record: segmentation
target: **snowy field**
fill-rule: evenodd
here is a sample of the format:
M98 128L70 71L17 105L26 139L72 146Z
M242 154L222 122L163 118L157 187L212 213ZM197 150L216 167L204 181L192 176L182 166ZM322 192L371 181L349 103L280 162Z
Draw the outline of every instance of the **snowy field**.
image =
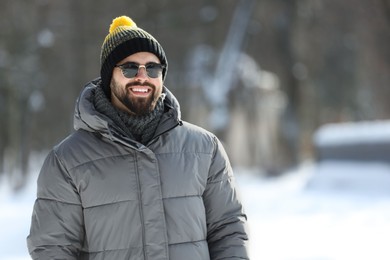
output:
M250 229L252 238L251 255L253 260L261 259L274 260L338 260L355 259L374 260L390 259L390 168L379 165L371 165L369 170L361 165L331 163L327 165L307 166L278 178L269 180L260 179L246 174L237 178L250 221ZM367 179L355 175L362 173L362 167L366 175L371 175L374 181L365 182Z
M236 176L238 187L246 209L249 220L251 243L250 251L252 260L260 259L273 260L307 260L368 259L373 260L390 259L390 170L388 166L380 165L372 165L366 166L348 163L344 164L331 163L319 166L310 164L305 165L296 170L277 178L262 178L249 170L237 169ZM41 163L36 161L36 166L32 167L31 177L26 188L17 194L12 194L6 184L6 180L0 178L0 260L22 260L29 259L25 239L28 234L32 208L35 196L35 179Z

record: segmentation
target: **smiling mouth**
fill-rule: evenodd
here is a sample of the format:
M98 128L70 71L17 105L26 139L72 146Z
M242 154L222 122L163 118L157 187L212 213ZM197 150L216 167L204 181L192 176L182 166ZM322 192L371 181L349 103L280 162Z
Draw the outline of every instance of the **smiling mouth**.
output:
M132 93L138 96L147 96L150 92L151 94L152 89L151 88L139 87L131 87L130 89Z

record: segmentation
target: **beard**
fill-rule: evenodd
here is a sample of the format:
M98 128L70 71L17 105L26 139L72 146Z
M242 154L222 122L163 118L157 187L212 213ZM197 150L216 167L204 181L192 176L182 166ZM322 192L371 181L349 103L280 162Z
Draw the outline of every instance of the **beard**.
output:
M156 86L148 82L141 83L135 82L129 83L124 87L122 86L113 79L110 86L113 93L122 104L127 107L130 111L136 115L145 115L154 110L154 109L159 98L159 94L156 90ZM152 94L146 98L136 97L132 94L131 89L132 86L148 86L152 88Z

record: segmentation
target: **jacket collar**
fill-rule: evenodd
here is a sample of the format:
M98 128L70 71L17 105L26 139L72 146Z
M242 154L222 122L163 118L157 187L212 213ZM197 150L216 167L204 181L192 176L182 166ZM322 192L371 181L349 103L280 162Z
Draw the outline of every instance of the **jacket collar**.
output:
M126 139L116 128L114 122L109 118L103 114L99 113L95 108L93 104L93 97L94 89L99 86L101 80L98 78L87 83L81 92L76 102L74 117L74 130L82 129L91 132L95 132L111 139L115 139L119 138ZM179 103L174 95L164 86L162 91L166 94L165 101L165 105L168 111L163 116L156 130L154 138L181 124L181 115Z

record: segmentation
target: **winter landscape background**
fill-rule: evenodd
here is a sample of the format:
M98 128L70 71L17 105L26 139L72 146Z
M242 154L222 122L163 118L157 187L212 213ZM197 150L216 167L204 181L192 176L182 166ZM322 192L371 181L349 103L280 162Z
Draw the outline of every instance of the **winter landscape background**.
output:
M207 129L216 134L225 145L233 165L248 168L258 168L267 175L279 175L302 163L305 159L315 157L312 141L312 134L324 124L333 123L385 120L390 118L390 47L390 0L362 0L210 0L206 1L156 0L118 0L114 1L78 0L57 1L39 0L24 1L2 0L0 4L0 117L2 121L0 129L0 174L19 172L10 184L15 188L23 186L30 154L49 149L72 131L75 100L85 84L99 75L101 46L113 19L121 15L127 15L134 19L138 26L152 34L163 45L169 64L168 74L164 83L179 100L183 119Z
M390 259L390 110L390 29L390 0L210 0L206 1L190 0L117 0L113 1L79 0L58 1L38 0L23 1L1 0L0 11L0 260L29 260L26 242L35 195L36 178L47 151L72 131L75 100L86 82L97 77L100 70L100 48L112 19L117 16L128 15L142 28L151 33L163 46L169 61L169 71L165 84L180 101L183 119L212 131L224 144L235 169L237 184L247 212L250 227L252 260L301 260Z

